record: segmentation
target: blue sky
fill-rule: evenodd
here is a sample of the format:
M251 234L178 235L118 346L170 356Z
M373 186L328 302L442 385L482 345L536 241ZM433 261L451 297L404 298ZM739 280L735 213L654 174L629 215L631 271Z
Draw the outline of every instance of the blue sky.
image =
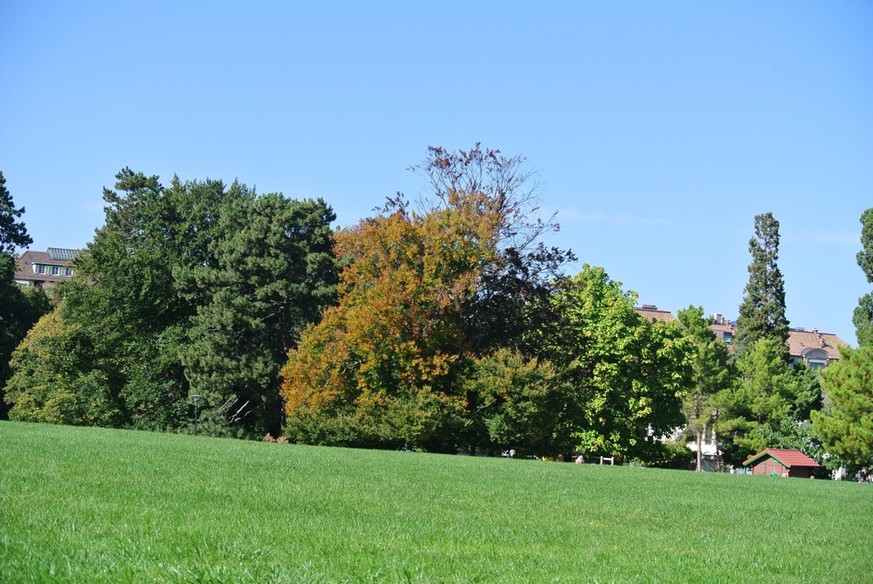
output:
M425 158L427 145L466 149L477 142L525 158L538 177L542 209L557 212L562 228L552 243L575 250L581 263L599 265L645 302L674 311L692 304L735 318L746 282L754 215L770 210L781 223L780 259L791 325L833 332L855 344L851 315L859 296L871 290L854 258L860 247L860 214L873 204L873 3L864 1L716 2L292 2L65 2L6 0L0 10L0 167L37 247L84 247L103 221L101 192L122 166L171 179L237 178L264 193L277 191L291 197L322 197L335 207L339 225L354 224L398 190L415 198L425 185L405 169Z

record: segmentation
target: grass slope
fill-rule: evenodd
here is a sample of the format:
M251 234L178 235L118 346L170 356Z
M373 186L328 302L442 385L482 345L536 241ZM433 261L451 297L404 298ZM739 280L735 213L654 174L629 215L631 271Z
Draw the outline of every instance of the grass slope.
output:
M7 582L379 582L832 581L865 581L873 571L873 536L868 524L873 510L873 487L851 483L707 474L673 471L270 444L151 433L0 422L0 581Z

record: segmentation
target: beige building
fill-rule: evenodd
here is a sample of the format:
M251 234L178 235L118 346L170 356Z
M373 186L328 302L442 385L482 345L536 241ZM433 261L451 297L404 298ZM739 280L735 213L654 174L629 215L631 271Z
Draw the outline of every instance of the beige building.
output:
M839 347L849 346L835 334L819 332L816 328L810 331L800 328L789 329L789 337L787 341L790 356L793 361L803 361L812 368L816 370L822 369L834 361L840 359Z
M839 348L849 345L833 333L827 333L821 332L816 329L808 330L801 328L790 328L787 343L789 350L790 359L794 362L802 361L815 370L821 370L834 361L840 358ZM722 340L729 347L733 345L737 330L736 323L724 318L721 314L716 314L711 323L710 328L715 336ZM668 322L676 320L670 311L660 310L656 305L644 304L634 308L640 316L651 322L659 321Z

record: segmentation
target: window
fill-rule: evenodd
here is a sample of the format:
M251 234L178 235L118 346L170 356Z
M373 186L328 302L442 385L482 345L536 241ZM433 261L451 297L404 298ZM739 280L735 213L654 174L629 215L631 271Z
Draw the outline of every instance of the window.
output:
M816 349L809 349L804 351L802 356L811 369L817 372L826 367L829 359L827 352L822 349L814 348Z
M45 274L46 270L45 271L46 266L41 264L36 264L35 263L34 268L35 273L40 274Z
M66 267L65 270L65 275L69 277L72 276L73 271L72 267Z
M61 267L54 265L56 266L51 266L51 274L55 276L59 275Z
M723 338L724 343L729 345L732 344L733 337L733 333L725 332Z

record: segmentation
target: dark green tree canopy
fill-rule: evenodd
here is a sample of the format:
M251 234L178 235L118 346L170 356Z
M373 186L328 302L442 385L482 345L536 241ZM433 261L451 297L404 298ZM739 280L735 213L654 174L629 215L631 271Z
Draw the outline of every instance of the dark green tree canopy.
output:
M770 212L755 216L755 236L749 241L749 250L753 260L748 267L749 278L739 310L737 329L736 348L738 355L748 351L762 338L770 338L783 345L789 337L789 323L785 314L786 306L783 276L778 266L779 239L779 223ZM784 352L784 358L788 360L787 346Z
M51 309L50 302L43 289L34 287L22 288L14 281L15 261L11 255L3 253L0 257L0 419L6 419L7 415L6 403L4 399L4 388L11 375L10 360L13 352L39 318Z
M0 253L13 255L19 247L26 247L32 244L32 239L28 234L24 222L19 220L25 210L23 206L16 210L11 194L6 187L6 179L0 170Z
M231 399L236 410L252 419L247 422L258 435L280 433L282 408L279 398L279 370L291 348L295 346L304 327L318 320L323 310L335 301L337 279L334 259L331 252L333 211L323 200L294 201L276 193L258 197L251 193L223 207L218 223L218 232L209 247L215 265L194 266L184 277L186 290L206 295L191 322L190 343L180 351L192 391L203 396L204 415L207 420Z
M104 189L106 221L77 260L77 276L61 286L62 303L49 325L43 326L12 361L16 369L12 416L77 424L98 424L157 430L184 430L190 427L193 410L189 395L196 391L205 397L199 404L208 423L201 431L224 435L257 436L266 426L275 433L279 426L277 371L303 326L319 317L322 306L331 302L335 278L330 250L332 211L321 201L292 202L277 193L260 197L239 182L227 187L219 180L181 182L177 177L166 187L157 178L126 168L117 174L114 189ZM59 400L71 406L65 412L51 412ZM40 359L52 360L52 366L41 367ZM263 413L267 401L274 414ZM47 387L54 393L44 400ZM250 406L237 415L247 401Z
M868 293L860 298L858 305L854 310L853 315L853 323L856 328L856 336L859 347L869 346L873 346L873 293Z
M209 262L207 243L217 235L215 223L220 208L231 195L220 181L182 182L175 177L169 186L162 185L158 178L126 168L118 172L114 189L104 188L105 222L86 249L77 259L78 276L64 284L63 322L65 327L77 329L77 338L89 348L89 358L78 361L79 367L60 371L72 380L87 376L114 407L113 425L158 430L185 428L189 421L188 382L179 355L180 347L187 345L188 320L195 314L199 298L192 299L180 293L174 272L185 267ZM95 414L78 422L84 424L107 419ZM73 381L67 381L67 387L80 387Z
M48 299L41 289L24 291L15 283L16 259L14 255L17 249L32 244L32 239L27 233L24 222L20 220L25 208L16 209L11 195L7 189L5 176L0 171L0 419L6 419L7 412L3 389L11 374L9 363L13 351L28 331L49 308Z

